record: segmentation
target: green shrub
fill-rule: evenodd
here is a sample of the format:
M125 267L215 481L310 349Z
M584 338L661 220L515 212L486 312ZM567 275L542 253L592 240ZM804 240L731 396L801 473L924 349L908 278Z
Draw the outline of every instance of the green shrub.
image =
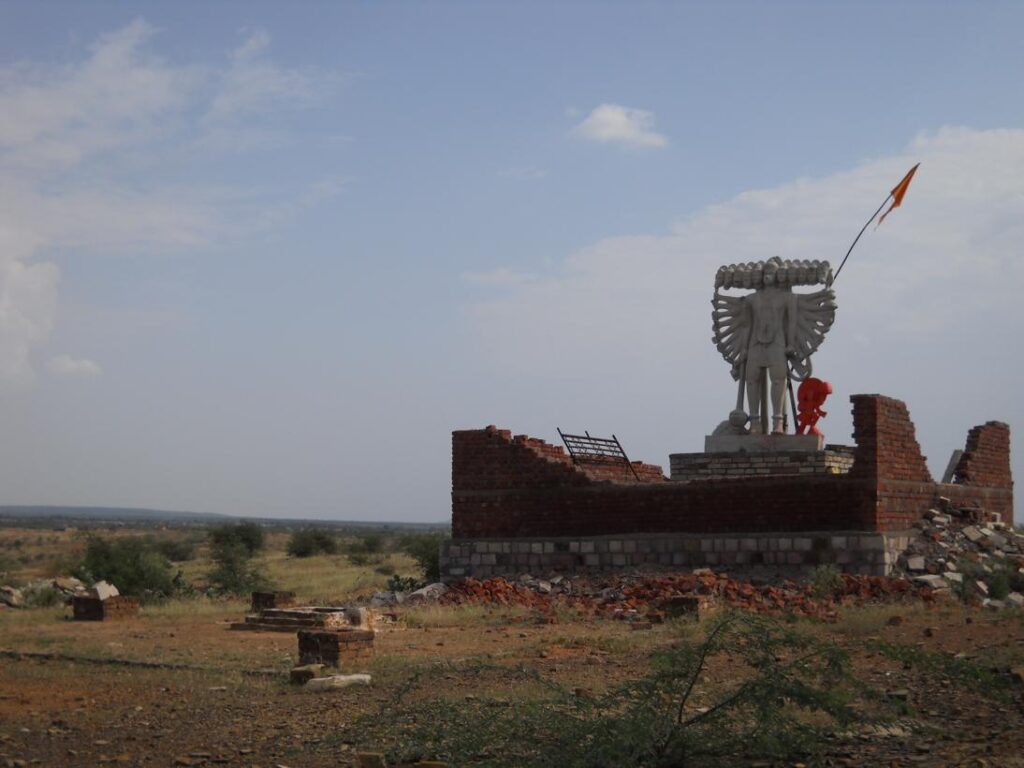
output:
M397 592L412 592L426 585L423 581L414 577L408 576L402 576L397 574L392 576L387 583L386 590Z
M402 734L391 744L389 758L402 763L431 758L455 765L485 764L496 767L601 768L608 766L662 768L746 765L756 759L772 764L819 763L816 758L826 749L830 732L849 728L866 716L854 705L858 698L882 698L851 676L847 654L833 643L800 633L778 621L752 614L729 614L712 624L701 642L681 641L654 656L652 674L601 694L584 696L524 668L515 672L525 687L532 682L540 693L499 702L432 697L386 703L389 732ZM736 672L726 683L714 684L706 673L712 658L727 659ZM375 727L369 715L361 725L369 730ZM414 678L402 691L411 691L417 682ZM502 666L503 680L511 671Z
M218 594L246 595L254 591L262 591L270 588L269 581L258 565L252 562L251 552L244 543L236 541L216 545L211 555L215 565L208 575L208 579L211 589Z
M191 560L195 557L197 542L193 539L159 539L155 541L155 548L169 560L173 562L183 562Z
M422 570L424 578L429 582L437 582L440 578L440 545L447 538L446 534L439 532L425 533L406 535L401 541L401 549L416 561Z
M384 557L382 554L370 554L362 552L349 552L346 557L352 565L363 567L363 566L374 565L381 563Z
M239 544L245 548L250 556L263 549L264 545L264 530L258 524L248 521L237 523L220 525L211 529L209 533L209 541L214 548L221 547L228 547L235 544Z
M356 553L375 554L382 551L383 545L383 537L377 534L365 534L356 539L349 547L349 553Z
M290 556L303 558L319 554L335 554L338 549L337 541L334 535L328 531L320 529L305 529L293 533L287 545L287 552Z
M811 576L812 592L813 596L819 599L831 599L839 595L843 589L844 583L840 569L835 564L824 564L816 567L813 571Z
M25 606L30 607L51 607L59 605L64 601L63 595L51 585L45 584L35 588L23 590L23 597Z
M1004 600L1008 595L1010 591L1010 578L1005 568L1001 568L988 575L987 582L989 598L997 600Z
M108 539L93 535L88 538L84 558L72 572L76 577L88 583L104 580L116 586L120 593L141 598L165 597L175 593L170 561L157 549L152 540L139 537Z

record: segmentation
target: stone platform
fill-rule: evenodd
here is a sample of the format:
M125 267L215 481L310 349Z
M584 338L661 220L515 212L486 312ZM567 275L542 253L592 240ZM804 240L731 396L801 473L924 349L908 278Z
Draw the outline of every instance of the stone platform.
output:
M709 435L705 437L705 453L785 453L821 451L824 447L824 435L770 434L744 434L742 435Z
M855 447L828 445L823 450L809 451L736 452L702 453L679 453L670 455L670 480L677 482L716 479L740 480L745 478L794 475L799 476L843 475L849 473L854 463Z

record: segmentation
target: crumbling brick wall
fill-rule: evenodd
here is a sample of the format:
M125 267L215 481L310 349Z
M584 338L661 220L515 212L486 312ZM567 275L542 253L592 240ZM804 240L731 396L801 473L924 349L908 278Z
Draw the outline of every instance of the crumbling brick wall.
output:
M964 452L954 472L954 483L939 485L941 494L948 497L957 505L977 507L1000 514L1004 523L1013 524L1013 484L1010 463L1010 435L1009 426L1002 422L990 421L969 430Z
M501 430L492 425L482 430L453 431L453 450L452 473L453 487L477 490L501 490L526 487L533 488L576 487L586 486L595 481L600 482L635 484L637 480L628 466L622 461L613 467L611 462L599 461L586 461L576 465L562 447L549 444L542 440L522 435L513 437L510 430ZM666 482L661 467L640 462L632 462L641 482Z
M990 421L971 429L968 435L964 451L954 473L954 483L968 485L1008 488L1012 487L1010 463L1010 439L1009 426L1002 422Z
M597 482L578 466L560 448L495 427L453 432L452 523L454 539L546 537L667 532L705 533L830 530L905 531L943 494L957 503L974 504L1000 512L1008 523L1012 515L1012 484L1009 480L1008 430L1004 442L999 428L985 424L968 446L975 445L975 455L966 466L985 482L992 482L997 470L1006 463L1005 486L936 485L923 458L905 403L878 395L856 395L852 398L856 446L854 464L848 475L755 477L679 483L656 481L647 483Z

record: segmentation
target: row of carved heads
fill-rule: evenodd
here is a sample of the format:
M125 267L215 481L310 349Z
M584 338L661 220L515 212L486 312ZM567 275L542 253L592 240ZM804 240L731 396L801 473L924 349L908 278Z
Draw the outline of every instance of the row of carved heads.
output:
M716 274L715 287L727 289L734 288L756 290L764 287L766 273L769 283L782 287L823 284L827 286L832 284L833 276L832 270L828 261L809 260L783 260L777 256L766 261L726 265L719 268Z

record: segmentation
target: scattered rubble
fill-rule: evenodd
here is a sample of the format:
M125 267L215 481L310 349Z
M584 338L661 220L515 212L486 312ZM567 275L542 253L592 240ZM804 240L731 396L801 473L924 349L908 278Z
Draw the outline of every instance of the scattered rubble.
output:
M55 593L57 600L66 603L70 603L72 597L86 595L88 591L84 583L74 577L60 577L53 579L42 579L31 582L19 589L11 586L0 586L0 606L15 607L23 607L41 604L52 604L42 602L42 596L49 592Z
M526 574L513 582L500 577L483 581L468 579L451 587L440 601L446 604L476 603L524 606L546 614L561 606L630 621L659 621L663 616L696 615L715 604L764 612L788 612L831 619L839 604L855 604L921 595L930 591L904 580L869 576L840 575L835 594L832 598L814 598L812 585L786 581L778 585L759 584L731 579L727 574L701 569L693 573L631 574L616 574L600 580L589 578L550 580L551 593L543 593L540 581Z
M439 582L430 584L420 589L414 591L405 596L404 603L410 605L437 602L448 591L448 587L444 584Z
M995 515L979 509L953 507L947 499L942 499L941 509L931 509L915 526L918 532L896 564L914 583L927 587L937 593L954 592L964 599L994 608L1009 607L1024 607L1024 596L1018 591L1024 584L1024 536L1005 524ZM998 573L1005 582L997 590L1001 596L989 595L993 590L993 579Z
M16 588L8 586L2 586L0 589L0 603L13 608L23 607L24 599L22 591Z

